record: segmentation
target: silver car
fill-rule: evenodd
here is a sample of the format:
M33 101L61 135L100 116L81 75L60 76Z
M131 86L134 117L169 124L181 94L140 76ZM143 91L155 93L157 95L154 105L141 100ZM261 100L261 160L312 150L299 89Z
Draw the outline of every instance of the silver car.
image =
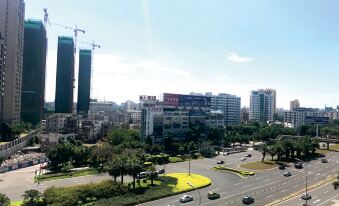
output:
M184 203L188 202L193 201L193 197L189 195L184 195L179 198L180 202Z

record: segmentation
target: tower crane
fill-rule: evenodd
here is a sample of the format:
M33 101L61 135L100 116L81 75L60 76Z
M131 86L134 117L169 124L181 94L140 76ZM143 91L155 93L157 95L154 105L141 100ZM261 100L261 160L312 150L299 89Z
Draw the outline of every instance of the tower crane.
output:
M73 30L74 34L74 54L76 53L78 32L85 34L86 31L82 29L79 29L76 24L75 27L72 27L59 24L53 23L52 24L49 20L49 15L47 9L48 8L45 8L43 9L44 13L44 24L46 28L47 24L49 25L53 25L65 28L65 29L69 29Z

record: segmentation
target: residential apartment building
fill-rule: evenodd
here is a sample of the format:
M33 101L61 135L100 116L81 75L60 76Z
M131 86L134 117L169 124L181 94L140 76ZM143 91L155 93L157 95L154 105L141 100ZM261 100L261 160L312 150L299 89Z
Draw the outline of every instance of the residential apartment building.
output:
M6 63L4 64L2 63L4 67L4 73L2 70L1 78L2 76L1 84L4 83L3 100L2 120L8 122L20 122L21 100L22 76L23 60L24 38L24 24L25 4L23 0L0 0L0 30L3 48L2 49L4 55L4 49L6 53ZM5 80L3 79L5 76Z
M24 50L23 68L22 77L21 107L21 119L25 122L29 122L34 125L40 122L43 118L45 98L45 82L46 60L47 44L46 31L42 21L38 20L26 20L25 23Z
M299 108L300 107L300 103L298 99L294 99L296 100L290 101L290 109L292 112L295 108Z
M211 110L218 110L223 112L224 122L225 126L231 125L235 125L240 124L241 114L241 98L234 95L232 95L224 93L220 93L217 95L212 95L212 93L206 93L205 96L211 97L211 107L210 105Z
M92 62L91 64L92 58L92 51L90 50L80 49L79 56L79 69L78 86L78 90L77 109L77 113L80 114L87 114L89 110L90 99L91 83L91 68Z
M286 111L284 114L284 123L293 128L296 128L303 125L325 125L329 124L329 117L324 115L322 111L321 113L318 109L310 108L298 107L300 108L295 108L291 111Z
M114 104L113 102L103 101L96 101L94 102L90 102L89 109L90 112L101 112L112 113L113 111Z
M46 132L49 133L64 133L65 123L67 117L71 116L71 114L55 113L48 117L46 123Z
M275 106L276 94L275 90L270 89L268 90L263 90L262 89L255 91L251 91L250 100L249 120L251 121L262 122L273 121L273 117L275 110Z
M74 79L74 42L72 37L59 36L58 39L57 65L56 85L55 102L55 113L73 113L73 101Z

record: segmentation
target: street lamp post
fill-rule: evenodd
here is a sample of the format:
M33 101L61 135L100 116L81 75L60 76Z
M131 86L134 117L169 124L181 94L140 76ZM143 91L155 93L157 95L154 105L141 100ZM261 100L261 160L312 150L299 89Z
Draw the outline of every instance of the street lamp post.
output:
M199 190L199 188L195 188L194 185L189 182L186 183L194 189L196 189L199 195L199 206L201 205L201 194Z
M305 165L305 173L306 171L305 180L305 192L306 196L305 201L305 206L308 206L308 176L307 163L305 162L304 161ZM297 158L294 159L298 161L300 162L304 162L303 161Z

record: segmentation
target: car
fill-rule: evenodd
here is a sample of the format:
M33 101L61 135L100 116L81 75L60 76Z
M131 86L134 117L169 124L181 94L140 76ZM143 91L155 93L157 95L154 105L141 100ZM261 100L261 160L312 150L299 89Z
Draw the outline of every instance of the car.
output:
M184 203L188 202L193 201L193 197L189 195L184 195L179 198L180 202Z
M246 157L243 157L239 160L243 161L246 160Z
M165 173L165 169L159 169L158 172L158 174L164 174Z
M220 198L220 194L215 192L209 192L207 196L209 200L210 199L212 200Z
M320 161L323 163L328 163L328 160L324 158Z
M145 172L140 172L138 177L140 178L138 179L142 179L147 177L147 173Z
M224 161L220 160L216 162L218 163L216 164L224 164Z
M302 163L300 162L296 163L295 164L295 168L300 169L304 168L303 167Z
M283 173L283 176L287 177L291 176L291 173L288 171L287 171Z
M280 165L279 168L281 170L283 170L287 167L284 165Z
M301 199L306 200L310 200L312 198L310 194L308 192L307 194L303 193L301 197Z
M249 204L254 203L254 198L250 196L246 196L242 198L242 202L245 204Z
M246 154L246 157L250 157L253 156L249 153L250 154Z

